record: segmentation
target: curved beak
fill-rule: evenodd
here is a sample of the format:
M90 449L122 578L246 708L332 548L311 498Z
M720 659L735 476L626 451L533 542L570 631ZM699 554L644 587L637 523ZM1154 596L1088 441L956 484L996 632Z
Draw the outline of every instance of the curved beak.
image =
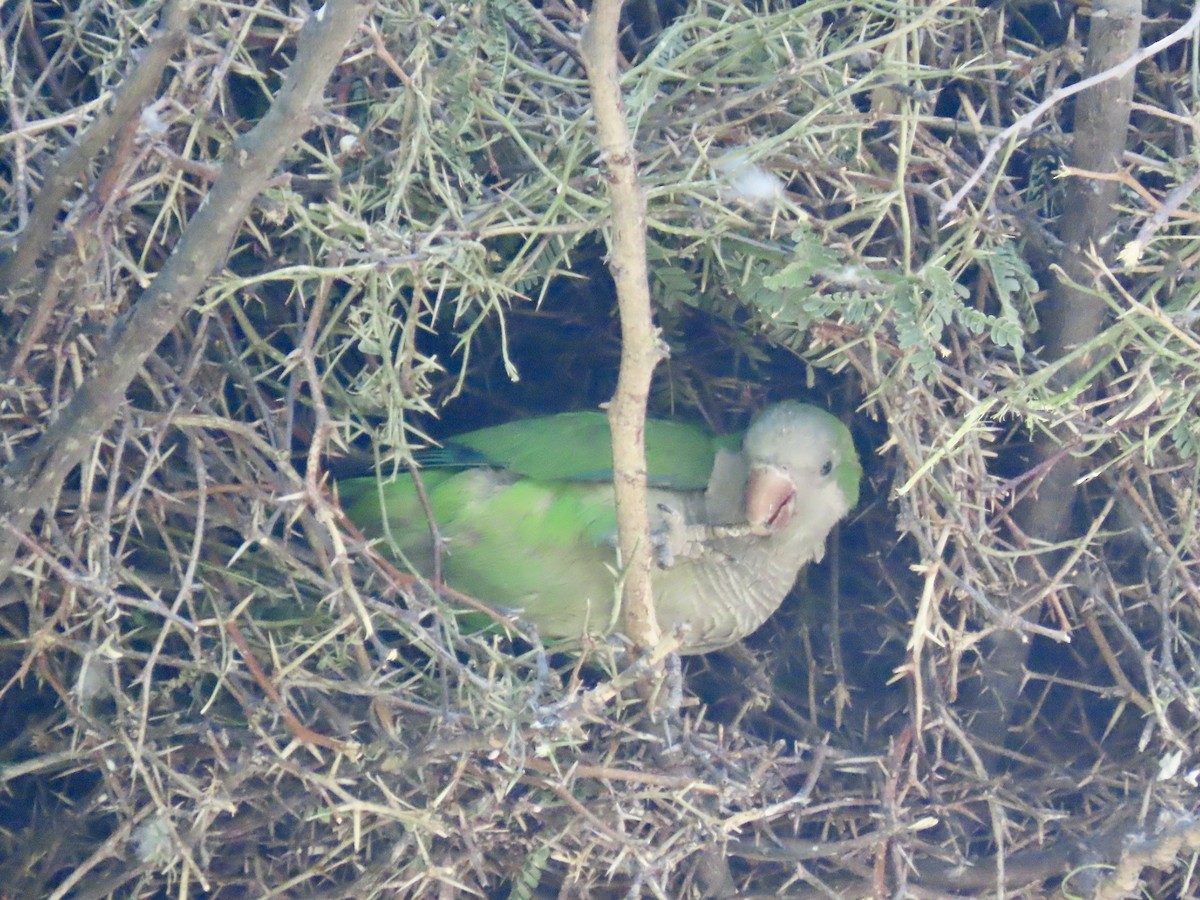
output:
M745 510L748 523L754 530L772 534L785 526L793 515L796 489L793 481L783 470L771 465L760 465L752 468L748 476L745 501Z

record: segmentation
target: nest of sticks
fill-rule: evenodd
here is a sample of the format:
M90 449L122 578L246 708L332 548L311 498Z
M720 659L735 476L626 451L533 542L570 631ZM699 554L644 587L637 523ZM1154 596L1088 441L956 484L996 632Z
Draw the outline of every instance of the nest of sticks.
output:
M1200 834L1194 750L1200 718L1197 448L1196 226L1188 195L1152 222L1170 188L1186 182L1176 108L1196 108L1187 45L1156 57L1155 78L1139 81L1118 233L1142 254L1121 271L1094 255L1092 295L1109 310L1099 334L1057 359L1042 353L1038 322L1066 249L1054 237L1064 191L1053 177L1072 142L1061 102L993 168L980 168L987 143L1081 72L1069 24L990 9L849 4L630 3L623 37L624 95L647 199L652 295L671 358L659 368L650 410L735 431L770 398L799 397L828 406L851 424L866 468L863 500L782 610L741 649L684 661L673 703L646 699L640 665L602 645L569 657L514 629L464 633L446 600L379 554L340 514L329 472L356 461L389 472L437 437L511 418L593 406L611 396L621 339L604 251L608 208L577 37L584 15L570 3L444 4L379 0L347 48L301 142L291 147L200 294L140 367L120 405L27 527L5 526L16 550L0 598L0 892L13 896L811 896L1036 894L1054 889L1079 896L1192 895ZM110 343L182 239L243 134L266 113L283 81L305 18L291 5L59 3L17 0L4 23L3 229L15 248L42 229L36 267L10 252L0 319L0 459L13 474L28 446L70 418L68 399L118 365ZM1017 690L996 718L992 643L1006 634L1024 645ZM1064 459L1078 466L1066 504L1048 512L1047 474ZM1062 539L1047 543L1029 524L1038 513L1062 520ZM984 179L940 221L943 203L978 170ZM110 139L92 148L85 138L104 116L118 117ZM49 220L27 214L51 190L59 196ZM1164 18L1144 27L1156 39L1181 24ZM159 78L134 77L161 58Z

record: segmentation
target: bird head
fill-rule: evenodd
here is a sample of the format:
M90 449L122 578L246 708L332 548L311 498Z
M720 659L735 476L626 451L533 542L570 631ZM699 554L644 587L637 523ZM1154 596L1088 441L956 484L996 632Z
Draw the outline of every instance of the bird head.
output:
M862 469L848 428L832 414L813 406L793 401L786 401L767 408L749 428L743 442L743 452L748 468L745 501L746 522L758 533L773 534L786 529L793 521L826 531L857 504Z

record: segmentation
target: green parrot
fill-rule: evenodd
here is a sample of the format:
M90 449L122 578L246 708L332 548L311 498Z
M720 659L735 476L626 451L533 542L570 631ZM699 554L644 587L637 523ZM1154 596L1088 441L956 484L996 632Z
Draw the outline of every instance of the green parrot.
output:
M705 653L734 643L757 629L779 606L805 564L822 559L828 533L857 503L862 469L848 428L826 410L789 400L763 410L742 438L714 436L696 425L648 419L645 434L652 536L657 564L652 576L656 614L665 633L679 633L681 654ZM615 507L611 482L611 445L607 418L600 412L576 412L518 421L453 437L443 447L417 455L423 481L444 544L443 573L448 585L503 611L515 613L551 642L619 630ZM348 517L371 536L381 537L420 571L430 572L433 539L411 479L403 475L381 485L374 477L342 480L338 488Z

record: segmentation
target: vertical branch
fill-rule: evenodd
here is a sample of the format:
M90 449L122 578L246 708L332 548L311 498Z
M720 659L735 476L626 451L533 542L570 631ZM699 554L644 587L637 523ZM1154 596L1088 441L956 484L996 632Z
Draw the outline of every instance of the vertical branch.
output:
M622 601L624 631L638 647L649 648L661 639L652 599L644 438L646 406L653 370L665 353L654 324L649 291L645 242L645 199L637 178L636 157L626 123L620 94L617 45L621 0L596 0L580 44L587 71L602 165L609 185L612 209L608 264L616 286L622 334L622 350L616 391L608 410L613 446L613 464L620 553L625 570Z
M1118 217L1117 202L1119 185L1116 179L1076 175L1068 185L1061 232L1064 248L1060 263L1064 274L1053 287L1043 313L1043 359L1057 361L1095 338L1105 326L1106 304L1101 296L1085 288L1096 283L1100 272L1087 257L1092 251L1107 259L1115 254L1110 240ZM1120 77L1105 80L1080 93L1075 109L1071 167L1104 176L1120 170L1128 133L1135 74L1132 67ZM1040 437L1035 443L1035 465L1049 468L1036 494L1016 509L1019 529L1039 546L1055 546L1067 536L1083 459L1062 451L1062 437ZM999 631L985 649L985 664L974 732L986 743L1002 745L1015 702L1024 684L1030 644L1018 630ZM1140 0L1102 0L1093 6L1085 74L1091 76L1108 70L1137 54L1142 22ZM1054 383L1061 390L1085 375L1094 362L1083 356L1067 364ZM1037 586L1043 579L1038 560L1027 556L1022 565L1025 582ZM1018 615L1024 596L1009 597L1008 608Z

